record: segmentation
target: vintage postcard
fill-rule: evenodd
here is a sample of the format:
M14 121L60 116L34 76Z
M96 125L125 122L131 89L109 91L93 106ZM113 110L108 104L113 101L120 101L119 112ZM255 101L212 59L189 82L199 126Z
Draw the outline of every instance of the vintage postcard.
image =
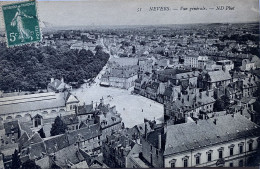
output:
M259 0L115 0L55 1L40 0L38 1L0 1L0 169L61 168L135 168L216 167L258 167L260 163L260 79L259 36Z

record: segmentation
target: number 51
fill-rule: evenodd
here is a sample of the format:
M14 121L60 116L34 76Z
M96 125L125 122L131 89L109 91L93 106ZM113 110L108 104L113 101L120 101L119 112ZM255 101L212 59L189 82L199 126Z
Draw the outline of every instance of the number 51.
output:
M16 40L17 33L10 33L10 41L13 42Z

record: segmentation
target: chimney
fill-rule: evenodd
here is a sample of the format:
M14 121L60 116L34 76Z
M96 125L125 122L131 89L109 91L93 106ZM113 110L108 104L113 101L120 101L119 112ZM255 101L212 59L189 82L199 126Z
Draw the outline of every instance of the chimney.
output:
M54 82L54 78L51 78L51 83L53 83Z
M207 88L206 92L206 95L209 96L209 90Z
M101 100L100 98L100 102L102 106L104 105L104 101L103 96Z
M213 123L216 125L217 119L214 119Z
M161 132L159 132L158 137L158 148L160 151L162 143Z
M64 78L62 76L61 81L63 84L64 82Z
M147 141L147 124L145 122L145 138Z

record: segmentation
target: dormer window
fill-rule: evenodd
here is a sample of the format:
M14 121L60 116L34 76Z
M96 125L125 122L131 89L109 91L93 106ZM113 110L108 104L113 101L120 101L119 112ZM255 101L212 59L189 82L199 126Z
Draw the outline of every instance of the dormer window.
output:
M169 161L171 168L175 168L176 160L177 159L173 159Z

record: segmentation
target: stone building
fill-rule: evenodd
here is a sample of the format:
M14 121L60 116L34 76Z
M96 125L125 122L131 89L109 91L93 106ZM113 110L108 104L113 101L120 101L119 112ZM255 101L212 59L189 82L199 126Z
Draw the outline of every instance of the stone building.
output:
M196 122L187 123L183 124L166 126L165 128L147 134L147 136L142 138L142 153L144 158L154 167L163 167L167 168L182 167L242 167L251 164L253 166L257 151L259 151L260 134L259 126L239 114L232 115L220 116L214 119L203 120Z

